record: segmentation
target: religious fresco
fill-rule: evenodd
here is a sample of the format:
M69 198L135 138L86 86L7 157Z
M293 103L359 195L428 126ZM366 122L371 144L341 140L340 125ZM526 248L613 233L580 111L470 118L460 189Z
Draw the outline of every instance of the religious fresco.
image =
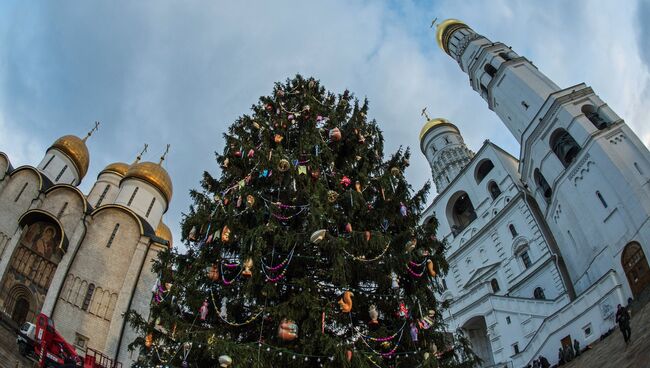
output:
M58 229L58 226L48 222L37 222L28 226L30 227L25 231L20 241L20 244L28 248L49 261L57 264L59 263L63 254L62 250L59 247L62 235Z

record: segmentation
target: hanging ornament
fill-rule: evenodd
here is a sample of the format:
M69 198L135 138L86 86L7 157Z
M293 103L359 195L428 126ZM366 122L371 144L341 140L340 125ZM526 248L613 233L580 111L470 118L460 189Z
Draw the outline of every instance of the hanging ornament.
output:
M353 230L352 227L351 223L347 223L345 226L345 231L348 233L352 233Z
M152 347L153 343L153 335L152 333L148 333L145 337L145 341L144 343L146 348L149 349Z
M344 177L340 180L340 184L347 188L351 183L351 179L346 176L342 176Z
M415 249L415 248L417 244L417 239L413 238L407 242L405 246L405 250L406 252L410 252Z
M325 332L325 313L323 310L321 318L321 333L324 334Z
M193 241L197 240L196 239L196 233L197 231L196 226L193 226L190 231L188 235L188 240Z
M278 329L278 336L281 340L286 341L291 341L295 340L298 336L298 328L297 324L293 321L285 318L281 322Z
M255 153L254 149L250 149L248 152L247 157L249 158L253 158Z
M407 307L404 302L405 301L400 301L397 314L399 318L407 318L409 314L409 311Z
M408 216L407 215L407 209L403 202L400 202L400 214L404 217Z
M288 120L290 121L294 120L294 116L293 114L289 114L287 117Z
M338 197L338 193L334 191L330 190L327 193L328 202L333 203L337 201Z
M316 244L322 241L325 237L327 233L328 232L324 229L320 229L312 233L310 237L310 241L315 244Z
M346 353L346 358L348 362L351 362L353 355L353 354L352 350L347 350Z
M207 275L210 280L215 281L215 282L219 280L220 274L219 276L219 271L217 265L213 264L212 264L210 268L208 270Z
M273 106L271 104L267 104L265 107L267 111L271 112L273 110Z
M400 169L397 167L392 167L390 170L391 174L396 177L400 175Z
M298 168L298 174L301 175L306 175L307 173L307 167L304 165L299 165Z
M242 152L238 150L239 151L235 151L234 156L237 158L241 158L242 156Z
M397 274L393 271L391 271L391 287L394 289L399 289L399 283Z
M223 166L224 168L228 168L229 162L229 158L225 158L224 163L223 161Z
M378 316L379 316L376 305L375 306L374 304L369 307L369 312L370 320L369 324L374 325L378 324Z
M284 159L281 159L278 164L278 170L281 172L285 172L290 169L290 164L288 160Z
M329 137L330 141L335 142L336 142L340 141L342 137L341 132L339 129L335 127L329 131Z
M354 296L354 294L349 290L344 292L342 297L338 302L339 305L342 312L347 313L351 312L352 308L352 296Z
M275 134L274 137L274 142L278 144L282 142L283 138L283 136L279 134Z
M246 277L248 278L252 276L252 272L253 262L252 258L247 258L243 264L244 269L242 272L242 276Z
M236 208L239 208L241 206L242 202L242 197L240 194L237 199L236 206Z
M435 310L429 310L427 316L425 316L419 320L419 324L418 322L420 328L425 330L430 329L433 325L434 324Z
M246 198L248 208L249 207L253 207L253 206L255 203L255 198L254 196L249 194Z
M228 243L230 239L230 234L231 232L228 226L226 225L225 225L222 230L221 233L221 242L226 243Z
M434 277L436 276L436 273L434 264L432 260L428 258L427 263L427 269L429 276Z
M219 357L218 361L220 365L220 367L225 368L229 367L232 365L233 361L231 357L227 355L223 355Z
M364 234L366 242L370 241L371 237L371 232L369 231L365 231Z
M414 323L416 322L411 322L410 327L410 336L412 341L414 342L418 342L418 333L419 331L417 325Z
M320 176L320 170L316 169L314 170L312 170L310 174L313 180L318 180Z
M259 130L260 129L260 125L255 121L254 120L253 125L254 128Z
M316 121L319 122L323 121L323 117L320 115L319 114L316 118Z
M362 191L361 187L361 183L358 181L356 181L355 184L355 188L358 193L361 193Z
M203 322L204 321L206 320L209 308L208 307L208 301L206 298L203 303L199 310L200 318Z

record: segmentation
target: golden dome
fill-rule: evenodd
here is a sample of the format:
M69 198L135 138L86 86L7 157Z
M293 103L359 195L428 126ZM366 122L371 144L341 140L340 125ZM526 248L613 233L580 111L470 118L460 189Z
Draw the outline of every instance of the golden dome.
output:
M139 162L130 166L123 180L130 178L136 178L144 181L152 185L162 193L169 204L172 197L173 191L172 181L168 173L161 165L151 162Z
M66 135L56 140L49 149L57 149L68 157L73 163L79 175L79 181L83 178L87 172L89 165L89 152L84 140L83 140L76 136L72 135Z
M129 168L129 165L125 163L121 162L116 162L108 165L100 172L98 176L105 172L111 172L123 177L127 172Z
M459 20L455 19L447 19L441 23L437 26L436 39L439 46L442 49L448 54L447 44L452 32L460 28L469 28L466 24ZM446 32L448 30L451 32Z
M425 136L427 132L436 126L442 124L451 124L447 119L441 118L436 118L428 120L421 130L419 138L421 142L423 138Z
M155 235L159 238L166 240L170 243L168 244L171 249L172 245L172 234L168 226L161 220L155 232Z

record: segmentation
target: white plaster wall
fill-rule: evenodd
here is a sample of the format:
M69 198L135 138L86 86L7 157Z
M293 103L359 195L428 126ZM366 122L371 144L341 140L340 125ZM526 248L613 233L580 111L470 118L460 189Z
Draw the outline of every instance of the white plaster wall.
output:
M108 189L100 205L114 204L120 190L119 185L122 178L120 175L110 172L106 172L99 175L97 180L88 194L88 202L96 209L100 196L108 185Z
M158 225L166 208L166 201L160 192L149 184L137 179L129 178L122 181L120 186L120 190L115 200L115 203L129 207L133 211L147 220L151 226L155 229ZM153 198L155 198L154 206L147 217L147 211ZM139 188L131 204L128 204L135 188Z
M67 156L57 149L51 148L47 152L43 160L39 163L38 168L45 175L54 183L60 183L69 184L75 186L80 183L80 177L76 168L72 162ZM65 165L67 168L59 180L55 180ZM45 169L43 169L52 155L54 158Z
M19 217L28 209L36 204L36 200L40 193L40 179L34 168L26 168L13 173L4 180L8 181L0 194L0 231L6 234L12 234L16 231ZM16 202L16 198L21 191L25 183L28 184Z

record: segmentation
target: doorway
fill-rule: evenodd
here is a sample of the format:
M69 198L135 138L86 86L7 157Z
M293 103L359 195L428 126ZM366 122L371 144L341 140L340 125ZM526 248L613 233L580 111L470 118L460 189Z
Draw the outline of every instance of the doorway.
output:
M29 302L25 297L20 297L16 302L14 306L13 311L11 315L11 319L19 325L19 326L26 322L28 313L30 308Z
M646 287L650 282L650 268L642 248L638 242L630 242L623 250L621 259L623 268L634 297L638 296Z

